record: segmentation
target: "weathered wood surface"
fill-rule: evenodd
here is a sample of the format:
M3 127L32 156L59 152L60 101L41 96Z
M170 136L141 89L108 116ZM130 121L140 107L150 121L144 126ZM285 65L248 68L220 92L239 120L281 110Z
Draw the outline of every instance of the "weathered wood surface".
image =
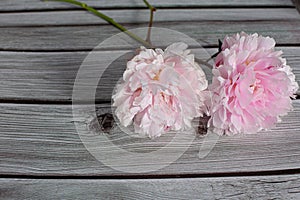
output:
M101 20L74 6L57 2L42 2L38 0L2 0L0 8L0 102L0 174L6 178L0 178L0 199L92 199L96 197L126 199L168 199L172 198L199 199L277 199L299 199L299 174L286 175L300 171L300 123L300 100L293 100L295 111L289 113L276 128L253 135L240 135L232 137L221 137L209 155L203 159L198 158L199 148L206 137L198 135L189 148L178 160L168 166L156 171L140 174L115 170L94 158L84 146L76 130L75 125L88 132L95 120L87 110L88 105L73 105L83 113L78 117L73 118L71 101L73 85L78 68L90 50L118 31ZM154 6L161 8L155 15L155 26L168 28L185 33L207 48L210 54L214 53L218 38L222 39L225 35L241 31L256 32L274 37L294 71L298 83L300 79L300 16L291 1L279 0L248 1L236 0L209 1L149 0ZM116 0L104 1L84 0L89 4L109 15L129 28L136 28L147 26L149 12L141 0ZM149 152L165 147L173 137L171 133L155 140L129 137L116 126L107 136L116 146L129 151L139 153ZM113 63L105 73L99 84L96 99L109 101L114 84L122 74L122 66L128 57L124 56ZM143 163L136 162L116 154L123 168L134 169L152 165L156 166L165 164L168 155L162 154L156 162L146 157ZM103 61L109 59L110 55L121 50L107 44L97 50ZM100 103L97 107L100 114L110 112L110 105ZM88 133L91 140L98 140L97 133ZM102 148L107 155L111 155L113 148ZM173 148L184 149L184 144L178 143ZM59 180L51 178L69 178L76 176L76 179ZM161 179L145 179L150 175ZM121 49L128 49L127 44L121 45ZM182 176L178 179L163 178ZM91 87L86 84L81 90ZM92 66L97 67L97 63L91 62ZM122 179L126 176L133 179Z
M158 8L174 8L187 7L191 8L212 7L264 7L262 6L271 7L293 7L293 3L288 0L254 0L250 1L238 0L233 1L227 0L212 0L208 1L204 0L187 0L183 1L179 0L163 0L165 1L157 0L148 0L152 5ZM70 9L74 9L74 6L57 2L47 1L49 2L44 2L40 0L2 0L1 3L0 11L30 11L35 10ZM112 9L121 8L145 8L145 4L139 0L121 0L123 1L115 0L105 1L85 0L81 0L91 6L98 8Z
M8 52L2 51L0 54L0 60L1 64L0 69L0 76L1 84L0 91L1 95L0 99L5 100L11 99L16 100L56 101L65 102L71 102L73 87L77 72L82 63L88 54L88 52L52 52L48 53L28 52ZM113 89L116 83L122 76L123 71L126 67L126 62L131 56L126 56L121 59L119 59L111 65L108 68L101 79L96 97L96 100L110 100ZM300 47L277 47L284 52L284 57L286 57L289 65L292 67L299 85L300 83ZM110 51L99 51L94 54L98 54L97 58L101 57L102 62L110 59L110 55L114 54ZM89 67L88 71L99 68L98 64L99 58L97 63L91 61L87 64ZM212 55L218 49L212 48L207 49L207 55ZM200 58L207 59L206 55L198 54L196 49L194 49L195 55ZM99 76L98 74L94 74L93 78ZM208 76L210 70L206 70ZM86 86L81 89L86 90ZM122 51L113 51L116 52L124 52Z
M20 27L0 28L0 50L19 51L71 51L91 50L106 39L114 35L119 33L119 31L112 27L107 25L96 26L44 27ZM275 38L277 43L282 46L285 45L295 45L300 44L300 20L294 20L292 21L268 21L248 22L250 21L234 22L230 21L224 22L206 22L204 21L184 23L177 22L167 23L155 23L156 28L157 27L167 28L172 30L181 32L193 38L203 46L217 46L218 39L223 39L228 33L229 35L243 31L250 33L258 32L260 34L269 36ZM129 29L148 26L145 24L140 25L126 25ZM106 47L101 48L106 49L116 48L116 45L112 46L106 43ZM123 45L122 48L129 48L129 46ZM145 34L140 36L145 38Z
M288 175L286 176L270 176L248 177L201 178L177 179L141 179L135 180L129 179L99 180L87 179L83 180L71 179L64 180L56 179L45 180L35 179L0 179L0 185L3 185L0 195L0 198L4 200L9 199L94 199L96 198L107 199L195 199L281 199L298 200L300 197L300 175Z
M75 108L82 109L82 117L72 118L72 105L6 104L0 104L0 148L1 152L0 173L7 175L65 175L80 176L84 175L101 176L110 176L127 174L106 166L97 160L86 150L75 129L74 122L78 123L83 130L88 131L92 120L91 113L86 112L85 106L81 105ZM229 173L240 173L295 169L300 169L300 151L299 147L300 137L300 101L296 99L293 103L295 111L289 113L277 127L269 131L262 132L256 135L240 135L232 137L221 137L216 145L207 157L203 159L198 158L199 149L204 137L198 136L187 151L173 164L157 171L146 173L154 175L206 174ZM115 145L133 152L146 152L158 149L165 146L173 136L169 134L155 140L150 140L146 138L132 138L123 132L117 126L107 136ZM132 168L141 167L151 164L155 161L146 159L146 163L141 164L125 159L120 155L116 155L123 167ZM98 105L99 113L109 112L110 106ZM164 164L164 155L159 155L158 164ZM92 139L97 139L97 134L86 133ZM179 142L175 149L184 148ZM102 150L110 154L110 147ZM101 148L100 140L99 147Z
M159 12L155 13L155 23L164 22L180 22L207 21L255 21L266 20L273 21L275 20L280 21L284 19L285 21L292 20L299 20L300 16L295 8L270 8L272 9L257 8L253 9L245 8L239 9L165 9L161 9ZM61 25L90 25L95 24L99 25L108 23L85 11L50 11L48 12L33 12L7 13L1 14L0 21L1 27L16 26L34 26ZM103 10L102 12L120 23L147 23L149 19L149 10Z

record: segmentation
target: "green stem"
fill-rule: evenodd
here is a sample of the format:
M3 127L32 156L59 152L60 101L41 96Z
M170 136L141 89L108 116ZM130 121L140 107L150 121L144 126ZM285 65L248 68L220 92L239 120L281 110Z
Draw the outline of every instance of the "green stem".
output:
M50 1L55 1L69 3L83 8L90 12L106 21L110 24L112 25L123 32L124 32L133 39L142 44L146 47L149 48L155 48L147 41L146 41L133 33L129 31L124 27L118 23L113 20L113 19L102 13L84 3L74 0L49 0ZM151 11L149 27L148 32L147 40L151 41L150 40L150 37L151 29L153 21L153 12L156 11L156 8L150 5L147 1L148 0L143 0L148 7ZM211 68L214 68L210 64L202 60L198 59L195 58L195 59L199 64L203 64ZM48 1L48 0L44 0L44 1Z
M150 18L148 27L148 31L146 41L151 44L151 39L150 41L151 35L151 30L153 22L153 17L154 13L156 10L157 9L150 4L149 3L147 0L143 0L146 5L150 10Z
M112 25L123 32L124 32L133 39L137 41L143 45L148 48L153 48L153 46L148 42L131 32L121 25L113 20L113 19L102 13L84 3L74 0L50 0L52 1L56 1L68 3L79 6L83 8L106 21L110 24Z
M156 11L156 8L154 7L150 4L149 3L147 0L143 0L147 7L151 10Z

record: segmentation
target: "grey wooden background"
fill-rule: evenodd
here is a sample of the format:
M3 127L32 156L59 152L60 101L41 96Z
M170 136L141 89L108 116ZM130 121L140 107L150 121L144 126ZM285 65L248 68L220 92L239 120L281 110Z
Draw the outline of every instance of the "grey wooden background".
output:
M300 199L300 100L293 100L294 109L276 128L253 135L240 135L232 137L222 137L208 156L204 159L198 159L197 154L203 137L199 136L185 153L174 163L160 170L143 174L130 174L111 169L95 159L84 147L75 129L74 120L84 123L91 123L87 118L72 119L72 90L77 71L82 61L95 46L118 31L101 20L73 6L57 2L42 2L38 0L1 0L0 5L0 145L0 199L147 199ZM168 28L185 33L201 43L212 54L216 51L217 40L228 34L243 31L268 35L276 39L278 48L284 50L284 55L294 70L298 84L300 79L300 16L291 0L255 0L251 1L241 0L184 0L149 0L158 10L155 15L155 26ZM90 5L94 6L129 28L143 27L147 25L148 13L141 0L84 0ZM122 73L122 61L117 61L99 86L96 98L100 112L108 109L113 81L117 81ZM139 140L132 140L117 132L113 132L110 139L123 148L130 148L141 151L164 146L168 141L168 137L146 142L146 146ZM108 59L112 49L98 49L104 59ZM125 166L134 167L140 164L124 160ZM86 106L82 104L77 107Z

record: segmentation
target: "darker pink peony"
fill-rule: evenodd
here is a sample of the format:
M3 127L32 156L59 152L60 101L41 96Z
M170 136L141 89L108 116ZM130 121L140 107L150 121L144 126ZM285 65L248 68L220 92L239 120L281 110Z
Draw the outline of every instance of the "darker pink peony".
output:
M217 57L215 61L216 64L213 70L213 78L212 83L209 87L212 92L212 103L210 112L211 118L209 122L209 126L213 127L215 132L219 134L224 134L231 135L239 133L255 133L263 129L270 129L280 120L280 116L286 115L292 108L292 104L291 100L298 89L298 85L292 72L290 67L286 64L286 60L281 57L282 51L274 51L275 43L274 38L258 36L258 34L249 35L243 33L225 37L222 47L222 51Z
M182 130L191 128L191 122L193 118L201 116L206 110L204 102L207 96L207 90L208 83L204 73L199 66L194 60L194 55L187 49L187 45L183 43L175 43L167 47L165 51L161 49L152 50L152 49L141 48L140 53L127 63L127 68L123 75L123 83L118 86L116 94L113 95L114 102L113 106L116 106L116 115L122 125L127 126L133 123L135 132L152 137L156 137L170 130Z

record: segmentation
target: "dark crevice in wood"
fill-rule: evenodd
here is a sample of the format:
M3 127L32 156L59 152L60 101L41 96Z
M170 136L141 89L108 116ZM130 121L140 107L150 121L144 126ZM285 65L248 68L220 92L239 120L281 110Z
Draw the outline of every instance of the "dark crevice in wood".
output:
M71 99L65 100L49 100L31 99L18 99L16 98L12 99L6 98L4 99L0 97L0 104L33 104L52 105L70 105L72 104L72 100ZM111 104L111 100L101 99L99 99L95 101L95 104ZM82 102L77 102L76 105L89 105L91 101L80 101Z
M0 97L0 104L38 104L55 105L67 105L72 104L71 99L66 101L64 100L46 100L30 99L1 99Z
M151 179L164 179L169 178L167 179L178 178L209 178L232 177L240 177L263 176L286 175L291 175L300 174L300 167L295 169L276 170L266 171L244 172L217 173L197 174L167 174L163 175L143 174L120 175L100 175L102 176L94 175L83 176L79 175L73 175L69 176L63 175L27 175L5 174L1 174L1 178L25 179L146 179L144 178Z
M115 48L108 48L94 49L90 48L72 49L37 49L33 50L9 48L1 48L0 46L0 51L5 52L15 52L34 53L59 53L78 52L88 52L92 51L92 50L97 52L106 51L119 51L132 50L132 48L121 47ZM275 45L277 46L275 47L299 47L300 49L300 43L295 43L291 44L287 43L280 43ZM209 49L210 48L218 48L217 42L216 40L216 44L214 44L202 45L201 47L205 48ZM200 48L199 44L195 46L189 46L189 49L195 49ZM165 48L160 46L159 46L155 48Z
M52 105L70 105L72 104L72 100L49 100L31 99L1 99L0 97L0 104L33 104ZM101 100L102 99L94 101L96 102L94 103L98 105L103 104L111 104L111 100L105 100L107 99ZM83 101L79 102L76 102L76 105L87 105L91 104L90 101ZM296 98L293 100L298 100L300 99L300 95L296 95ZM204 129L205 129L205 127L201 127Z
M291 5L248 5L250 6L244 5L200 5L196 6L176 5L174 6L156 6L156 8L163 11L163 10L182 9L269 9L274 9L291 8L295 8L295 6ZM28 13L41 12L72 11L84 11L83 9L75 7L71 8L72 7L68 8L60 8L40 9L38 8L34 9L12 10L8 10L0 11L0 14L11 13L13 14L18 13ZM145 10L149 8L145 7L129 6L127 7L103 7L95 6L94 8L98 10Z
M0 25L0 29L13 28L43 28L64 27L83 27L85 28L91 26L95 26L99 27L104 26L111 26L112 30L113 29L115 28L107 23L104 23L101 21L98 22L81 24L50 24L42 25L44 24L30 25L4 25ZM245 22L249 23L264 22L273 22L280 21L277 19L259 19L239 20L235 20L229 19L231 20L201 20L202 23L206 22L213 23L220 23L224 22L229 23L229 22L236 23L236 22L241 23ZM135 22L137 23L129 22L125 22L121 24L125 27L128 26L137 26L136 28L142 27L146 27L148 26L148 22ZM161 21L155 22L155 26L153 27L161 27L161 25L170 24L175 24L179 22L164 20L166 21ZM195 23L199 23L199 20L191 20L187 21L185 20L181 20L180 23L190 23L188 24ZM288 23L291 22L295 22L295 20L287 19L281 19L280 22L284 22ZM168 29L168 26L163 27ZM300 21L300 16L299 19Z
M289 23L293 23L296 21L293 19L279 19L281 20L275 19L249 19L245 20L221 19L204 19L206 20L201 19L201 21L197 20L193 20L167 21L154 21L154 24L155 23L153 27L158 27L159 29L162 25L163 28L168 28L169 25L175 25L179 23L185 24L189 24L191 25L199 23L207 23L205 22L214 23L237 23L235 22L241 23L262 22L276 22L276 21ZM90 27L98 27L105 26L109 27L114 28L114 27L105 22L100 20L99 18L99 22L88 23L80 24L46 24L18 25L1 25L0 23L0 29L7 28L43 28L62 27L81 27L85 28ZM142 21L138 22L123 22L122 25L125 26L140 26L135 28L145 27L148 27L148 22L146 21ZM299 19L300 21L300 16Z
M92 48L73 49L41 49L29 50L10 48L1 48L0 46L0 51L5 52L16 52L33 53L60 53L77 52L89 52L93 50ZM122 50L128 50L128 48L121 49L121 48L119 49L102 49L99 51L105 51ZM96 51L95 49L94 51Z
M276 47L300 47L300 43L292 43L294 44L288 43L279 43L281 44L276 44Z

